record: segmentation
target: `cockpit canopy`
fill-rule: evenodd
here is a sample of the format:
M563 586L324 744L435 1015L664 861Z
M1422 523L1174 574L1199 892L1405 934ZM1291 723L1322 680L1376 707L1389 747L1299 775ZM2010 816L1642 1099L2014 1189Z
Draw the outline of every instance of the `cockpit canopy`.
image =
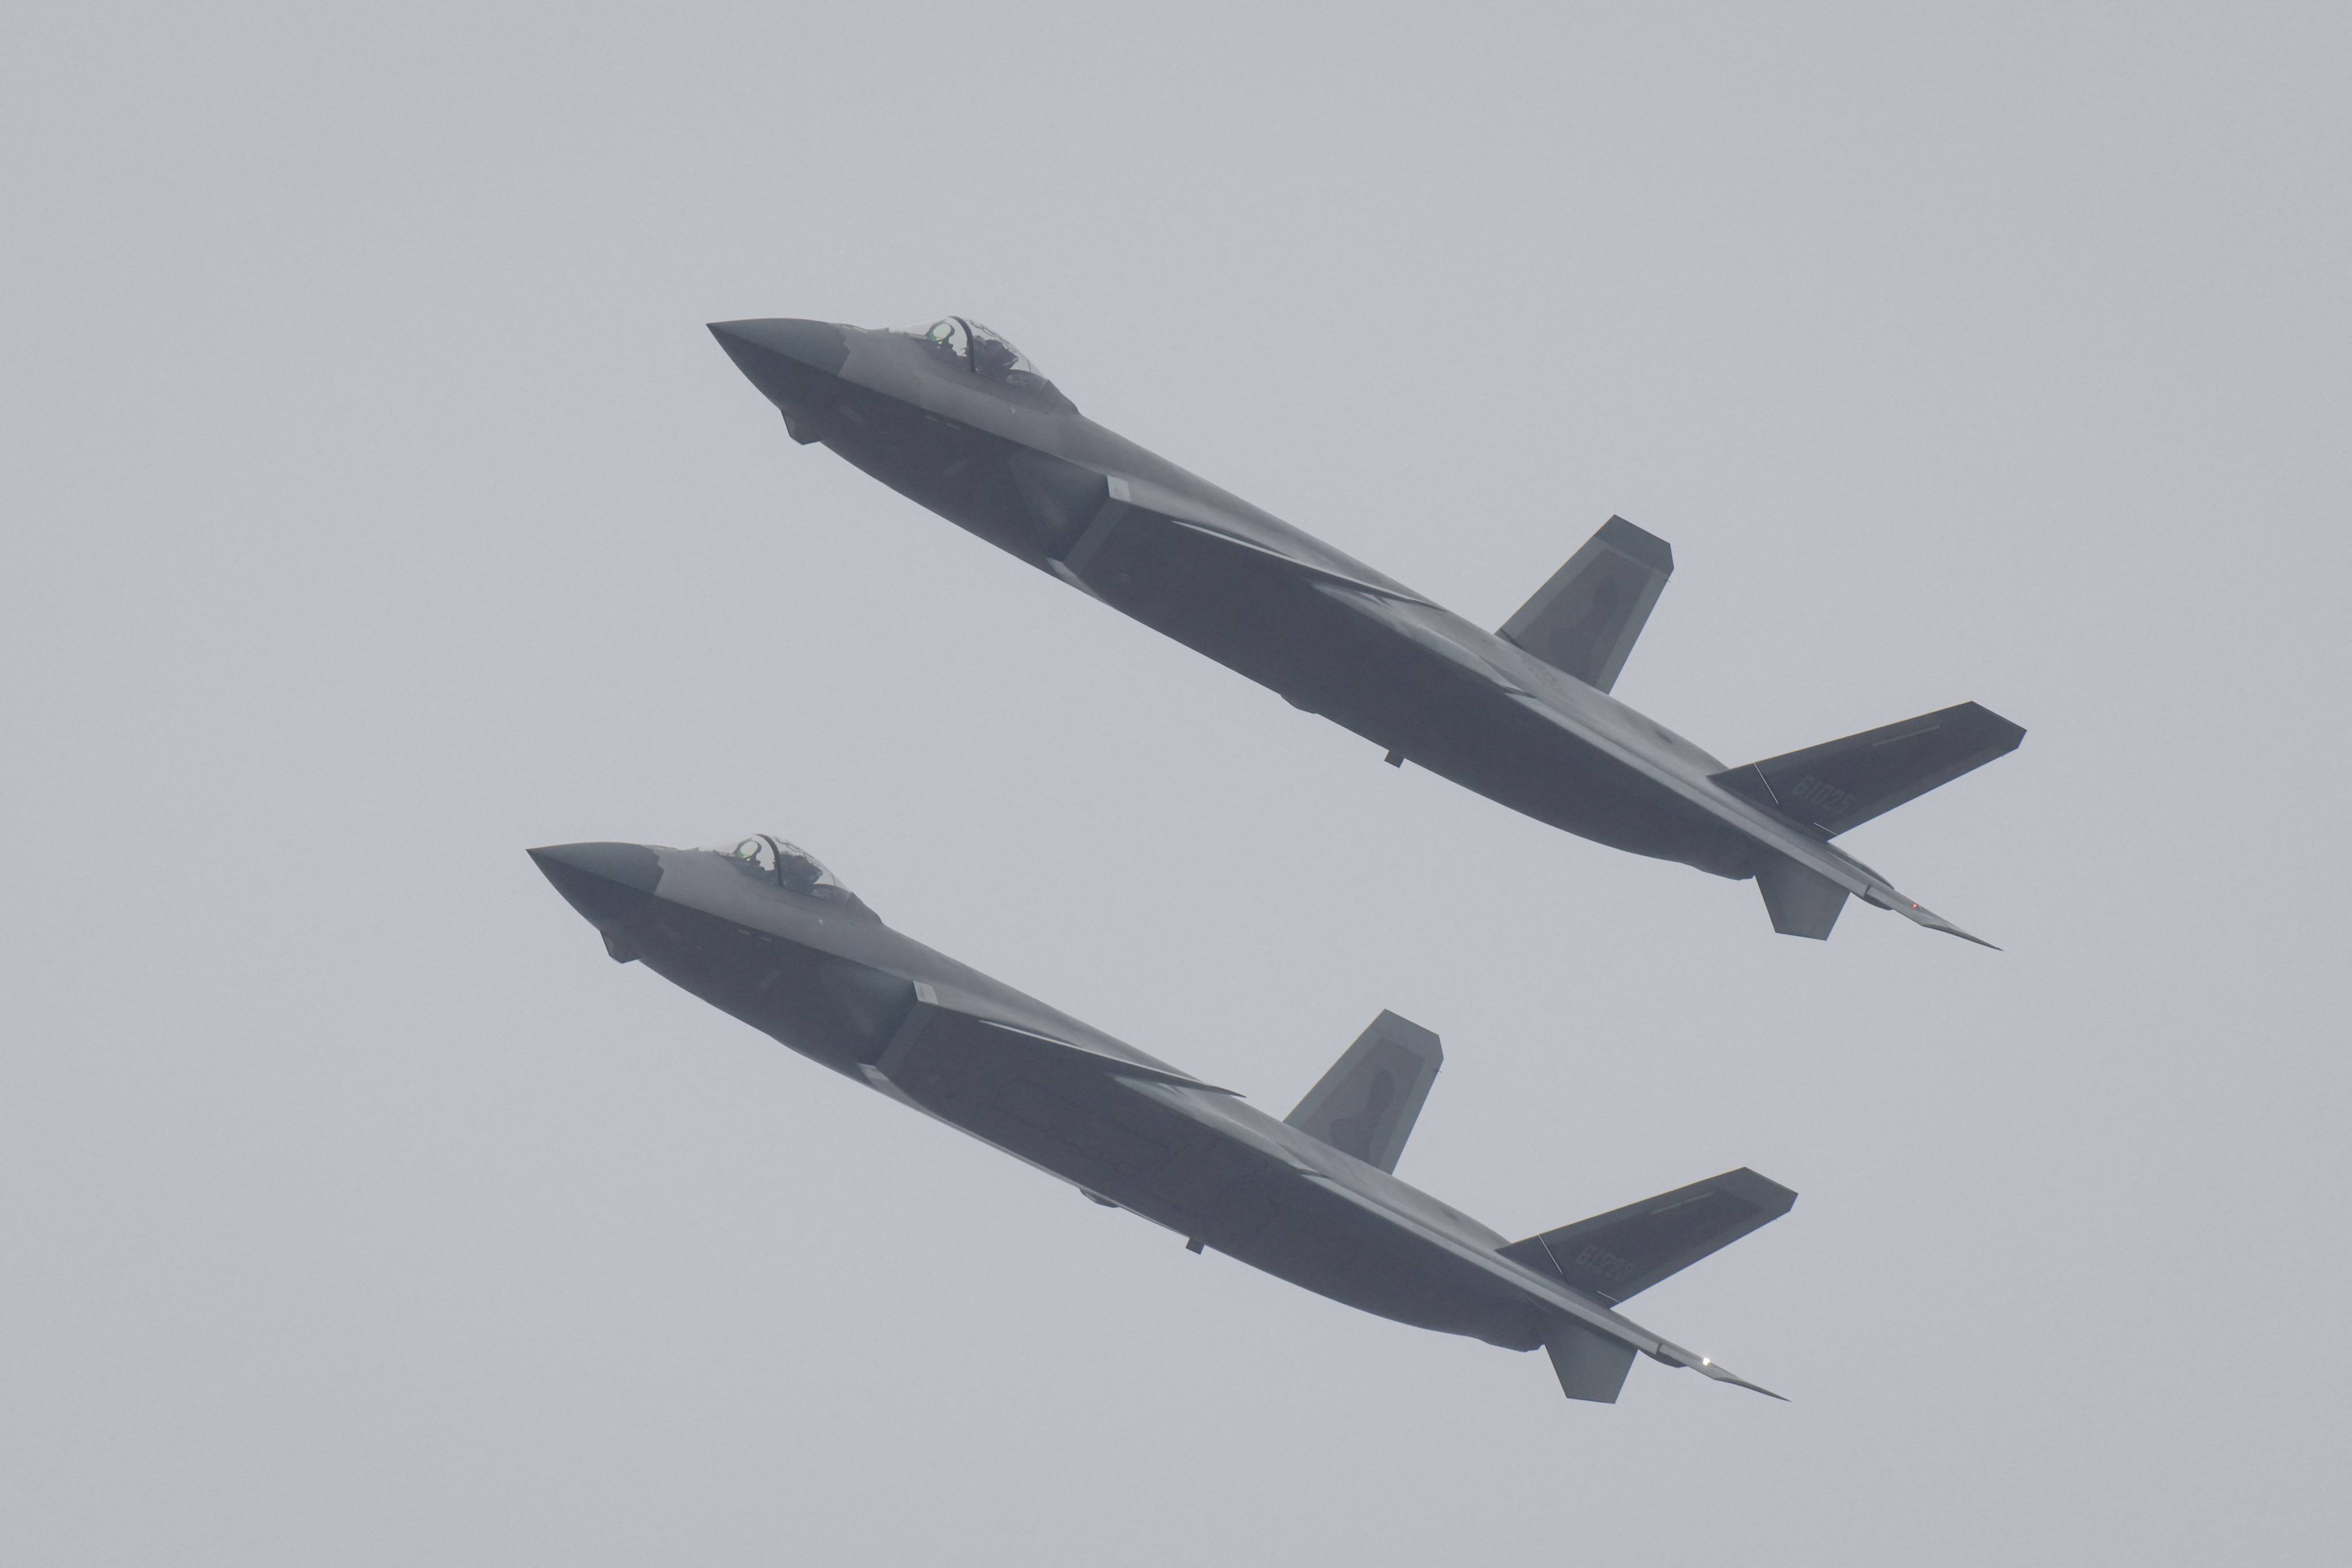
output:
M820 861L798 847L770 835L759 834L707 847L708 851L725 858L740 871L759 880L795 893L836 902L853 902L855 898Z
M983 377L1025 390L1051 390L1051 384L1028 358L1005 338L981 323L966 318L950 316L922 326L896 330L924 342L936 352Z

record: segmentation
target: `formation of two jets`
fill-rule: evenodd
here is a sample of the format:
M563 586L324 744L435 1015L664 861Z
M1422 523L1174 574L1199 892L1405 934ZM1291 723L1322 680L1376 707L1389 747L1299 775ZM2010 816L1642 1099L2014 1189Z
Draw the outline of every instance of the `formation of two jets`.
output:
M1603 844L1758 884L1776 931L1826 939L1849 896L1974 942L1832 842L1838 835L2017 747L2023 731L1974 703L1732 768L1608 695L1673 567L1665 542L1613 517L1497 631L1491 632L1088 420L1005 339L953 316L903 332L782 319L713 325L720 344L803 444L822 443L875 478L975 534L1382 747L1537 819ZM1283 1121L893 931L810 856L781 839L757 835L702 851L604 842L545 847L532 857L619 959L646 966L793 1048L1186 1237L1366 1311L1524 1351L1543 1345L1570 1398L1614 1401L1636 1353L1755 1388L1617 1311L1626 1299L1789 1210L1796 1194L1745 1169L1513 1243L1391 1173L1442 1059L1436 1036L1385 1012Z

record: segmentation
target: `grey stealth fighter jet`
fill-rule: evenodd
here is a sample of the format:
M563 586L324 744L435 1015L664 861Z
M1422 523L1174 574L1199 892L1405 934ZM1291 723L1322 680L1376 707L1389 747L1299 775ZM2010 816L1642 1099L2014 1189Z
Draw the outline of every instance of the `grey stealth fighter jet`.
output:
M1540 821L1607 845L1759 884L1776 931L1826 939L1849 894L1933 929L1979 941L1917 904L1831 839L2017 747L2025 731L1974 702L1734 768L1608 695L1674 566L1666 542L1613 517L1497 631L1491 632L1087 419L1006 340L969 319L948 317L924 328L881 331L805 320L736 321L710 327L737 366L780 409L795 441L824 444L868 474L968 531L1384 748L1391 764L1410 760Z
M1544 1346L1570 1398L1613 1403L1636 1353L1769 1394L1622 1317L1616 1309L1630 1297L1790 1210L1796 1194L1745 1168L1515 1243L1395 1177L1393 1168L1442 1061L1436 1035L1384 1012L1283 1121L894 931L804 850L760 834L711 849L684 850L626 843L578 843L529 851L556 889L598 929L613 959L635 962L806 1056L1074 1184L1096 1203L1130 1210L1187 1238L1332 1299L1389 1319L1523 1351Z

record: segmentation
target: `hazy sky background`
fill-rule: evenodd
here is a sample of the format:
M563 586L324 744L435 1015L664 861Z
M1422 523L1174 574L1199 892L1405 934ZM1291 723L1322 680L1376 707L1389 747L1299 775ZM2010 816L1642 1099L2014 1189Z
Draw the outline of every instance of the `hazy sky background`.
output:
M1314 9L402 7L19 5L0 68L4 791L15 891L0 915L0 1561L41 1565L1616 1562L1627 1563L2336 1563L2352 1522L2345 974L2352 379L2352 19L2340 5ZM1004 330L1091 416L1483 622L1497 625L1612 510L1671 540L1681 564L1617 692L1728 761L1771 754L1972 698L2029 727L2020 752L1854 833L1852 848L2000 953L1852 905L1827 945L1774 936L1755 889L1570 839L1408 766L982 545L785 433L701 324L763 314L903 324L953 310ZM1803 1194L1792 1215L1642 1298L1642 1320L1794 1398L1781 1405L1643 1362L1614 1408L1565 1403L1545 1362L1365 1317L1180 1242L821 1070L602 949L521 852L577 838L696 844L757 828L804 842L901 930L1282 1113L1383 1005L1441 1032L1449 1058L1399 1173L1517 1236L1747 1163Z

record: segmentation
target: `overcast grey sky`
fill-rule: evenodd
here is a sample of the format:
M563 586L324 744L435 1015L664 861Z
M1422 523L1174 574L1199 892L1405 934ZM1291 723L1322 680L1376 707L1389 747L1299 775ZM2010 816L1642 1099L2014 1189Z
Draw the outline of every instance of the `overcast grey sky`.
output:
M53 1565L1601 1561L1649 1563L2335 1563L2351 1522L2344 902L2352 395L2352 20L2342 6L1160 7L210 7L26 5L0 59L5 800L15 890L0 915L0 1561ZM1826 946L1773 936L1755 889L1583 844L1408 767L961 534L784 432L701 323L768 314L899 324L953 310L1007 331L1093 416L1488 625L1497 624L1612 510L1671 540L1681 565L1617 691L1727 760L1767 755L1973 698L2030 728L2020 752L1853 834L1852 847L1999 954L1855 906ZM1544 1363L1360 1316L1178 1241L833 1077L602 950L520 851L583 837L695 844L756 828L804 842L901 930L1280 1112L1383 1005L1441 1032L1449 1058L1400 1173L1516 1236L1747 1163L1803 1194L1792 1215L1643 1298L1642 1319L1794 1398L1781 1405L1643 1363L1615 1408L1566 1404Z

